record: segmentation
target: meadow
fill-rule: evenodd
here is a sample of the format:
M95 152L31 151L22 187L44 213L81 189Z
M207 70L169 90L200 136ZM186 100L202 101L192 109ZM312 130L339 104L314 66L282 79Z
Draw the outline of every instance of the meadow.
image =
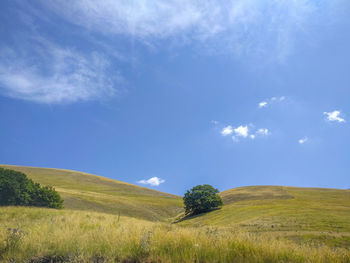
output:
M274 186L255 186L235 188L220 193L225 205L220 209L196 216L184 218L181 197L90 174L65 170L40 168L5 166L26 173L29 177L43 185L53 185L65 200L65 208L61 210L42 208L18 207L0 207L0 261L7 262L240 262L350 262L350 191L337 189L305 188Z
M177 225L161 222L152 222L138 219L115 215L82 211L57 210L40 208L6 207L1 209L0 221L1 227L0 233L1 247L0 254L3 261L8 262L147 262L326 262L350 262L350 253L348 249L342 248L331 248L325 245L310 243L298 244L272 232L255 234L236 228L214 227L182 227Z

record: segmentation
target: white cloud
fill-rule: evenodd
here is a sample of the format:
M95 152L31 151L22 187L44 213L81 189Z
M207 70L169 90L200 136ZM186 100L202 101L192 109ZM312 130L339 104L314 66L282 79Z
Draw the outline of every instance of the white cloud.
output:
M41 2L72 23L97 32L102 32L107 35L122 35L138 39L147 43L158 39L171 38L176 38L176 42L189 43L196 43L208 50L216 52L228 52L237 55L248 55L253 54L281 61L290 55L300 34L305 34L311 22L320 21L314 18L320 15L319 9L320 5L311 0L283 1L238 0L234 1L192 0L172 0L164 1L132 0L128 1L120 0L110 0L100 1L90 0L72 1L57 0ZM323 9L328 10L326 5Z
M222 135L225 136L232 134L233 130L232 126L227 126L223 128L221 132Z
M258 104L259 108L261 108L266 107L268 103L265 101L263 101Z
M157 177L152 177L152 178L137 181L137 183L142 184L144 184L154 186L158 186L166 181L162 179Z
M299 144L303 144L307 142L309 140L308 137L304 137L298 140L298 142Z
M110 63L101 53L92 53L88 55L83 54L73 49L64 48L50 42L42 40L33 43L27 43L26 49L20 49L16 50L9 48L1 50L0 61L0 92L4 95L11 97L42 103L67 103L99 99L115 95L117 91L115 87L116 82L121 80L117 71L112 77L107 72Z
M250 124L249 126L247 125L241 125L235 128L233 126L229 125L225 127L221 130L221 135L226 136L232 134L232 140L236 142L240 142L240 138L244 139L249 138L253 140L259 137L264 137L270 134L269 130L266 128L261 128L256 130L254 129L254 125Z
M234 129L235 136L240 137L246 138L248 135L249 131L248 126L242 126L242 125Z
M340 122L345 122L345 118L344 120L341 116L340 118L341 112L337 110L336 110L332 112L325 112L322 114L326 115L326 120L331 121L336 121L342 123Z
M258 135L267 136L269 134L269 130L265 128L261 128L257 130L256 133Z
M282 97L272 97L264 101L261 101L258 105L259 108L264 108L272 104L281 102L285 100L287 98L284 96L280 96Z

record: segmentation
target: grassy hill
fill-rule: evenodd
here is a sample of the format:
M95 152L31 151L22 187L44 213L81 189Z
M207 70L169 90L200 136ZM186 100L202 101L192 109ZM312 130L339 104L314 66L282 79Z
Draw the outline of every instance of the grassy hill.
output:
M230 227L245 231L257 233L267 233L272 234L277 238L285 238L300 243L314 243L325 244L332 247L346 247L350 248L350 190L315 188L306 188L271 186L252 186L237 188L222 192L220 194L224 202L222 209L217 210L190 218L181 222L180 225L187 226L207 226Z
M250 186L232 189L219 193L224 202L223 208L184 221L184 224L195 224L229 226L239 226L244 227L250 230L261 231L274 229L275 230L317 230L346 232L350 232L350 190L315 188L306 188L271 186Z
M65 200L65 209L61 210L42 208L18 207L0 207L0 262L165 262L317 262L321 263L336 262L350 262L350 190L269 186L255 186L235 188L220 193L225 205L220 209L186 219L176 224L172 223L175 217L180 218L183 213L181 197L90 174L68 170L0 165L2 167L24 172L35 181L45 185L53 185Z
M64 200L64 205L66 209L91 211L116 214L154 221L163 221L175 216L182 211L182 200L180 197L146 188L107 178L86 173L69 170L46 168L27 167L6 165L0 165L1 167L18 171L25 173L28 177L41 184L54 186Z

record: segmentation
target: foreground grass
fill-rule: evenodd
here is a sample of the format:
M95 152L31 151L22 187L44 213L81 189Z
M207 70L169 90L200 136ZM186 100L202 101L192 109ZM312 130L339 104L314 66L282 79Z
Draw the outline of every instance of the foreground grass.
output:
M0 253L2 262L48 262L52 261L91 262L326 262L350 262L350 250L345 248L331 248L327 246L300 241L296 242L277 236L273 233L251 233L232 227L228 228L200 227L182 227L174 224L158 223L108 214L90 212L66 210L56 210L39 208L3 207L0 211L0 238L1 242ZM20 229L13 232L13 228Z

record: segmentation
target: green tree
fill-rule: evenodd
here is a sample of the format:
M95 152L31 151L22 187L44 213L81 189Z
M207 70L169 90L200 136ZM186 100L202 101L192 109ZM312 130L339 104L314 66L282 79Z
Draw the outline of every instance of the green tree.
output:
M53 187L47 186L41 187L39 183L36 183L29 179L27 177L24 173L8 169L0 168L0 205L3 206L15 205L28 206L37 206L55 208L63 208L63 201L59 195Z
M218 195L219 191L210 185L207 184L203 185L198 185L194 187L186 192L183 198L185 207L185 213L194 215L209 211L213 209L221 207L223 204L221 197Z
M25 174L17 172L7 169L0 168L0 205L29 205L31 199L30 195L27 190L30 183L27 178Z

